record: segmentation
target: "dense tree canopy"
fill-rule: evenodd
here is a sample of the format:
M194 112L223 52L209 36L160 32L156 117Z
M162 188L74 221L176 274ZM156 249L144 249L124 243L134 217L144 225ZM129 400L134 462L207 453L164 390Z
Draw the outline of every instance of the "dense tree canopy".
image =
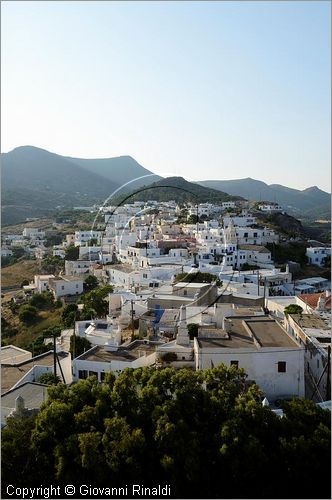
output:
M108 297L108 294L113 292L113 288L110 284L102 287L95 289L85 294L82 299L84 306L82 313L83 319L88 311L89 312L88 317L99 318L104 317L107 315L109 308L108 300L104 300Z
M208 273L197 271L198 272L184 273L180 273L175 276L175 283L181 282L196 283L211 283L216 282L218 286L220 282L220 281L216 275L209 273Z
M300 306L296 304L291 304L287 306L284 311L286 315L289 314L302 314L303 310L304 309Z
M65 254L65 259L71 261L78 260L79 256L79 247L77 246L71 245L66 249Z
M244 372L234 367L228 368L222 366L204 371L147 368L134 370L127 369L116 378L112 373L106 375L103 385L93 376L70 387L60 384L49 387L49 399L44 403L38 416L25 419L11 418L2 433L2 479L4 493L7 484L34 486L42 484L88 484L113 487L134 483L150 486L161 484L171 485L171 497L179 498L330 498L330 414L310 401L298 400L286 403L284 407L285 415L282 419L261 405L259 387L247 384Z

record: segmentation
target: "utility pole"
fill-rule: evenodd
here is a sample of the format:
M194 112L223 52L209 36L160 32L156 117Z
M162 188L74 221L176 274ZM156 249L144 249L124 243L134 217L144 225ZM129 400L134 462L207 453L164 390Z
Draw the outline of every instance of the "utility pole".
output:
M263 302L264 306L264 311L266 308L266 277L264 277L264 297L263 301L264 300Z
M330 390L330 365L331 351L331 347L329 344L328 348L328 352L327 367L327 374L326 393L326 400L330 400L331 399Z
M135 312L133 307L134 303L133 299L132 301L131 299L131 322L132 334L132 338L133 340L135 330L134 327L134 312Z
M258 292L258 296L259 294L259 280L260 278L259 271L257 271L257 280Z
M54 380L56 380L56 374L57 368L56 363L57 363L56 346L56 336L57 335L53 334L53 356L54 374Z

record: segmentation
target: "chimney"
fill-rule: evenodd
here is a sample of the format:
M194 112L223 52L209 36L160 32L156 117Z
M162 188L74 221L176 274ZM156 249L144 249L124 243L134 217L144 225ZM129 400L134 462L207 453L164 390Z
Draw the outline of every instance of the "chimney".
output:
M325 297L322 295L321 295L318 300L317 305L315 309L318 311L323 311L325 306Z

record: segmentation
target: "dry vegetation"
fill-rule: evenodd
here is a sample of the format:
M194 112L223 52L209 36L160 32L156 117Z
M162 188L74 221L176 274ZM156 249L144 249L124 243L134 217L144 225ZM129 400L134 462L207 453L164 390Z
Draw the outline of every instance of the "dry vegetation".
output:
M23 280L33 280L35 274L38 274L39 270L39 265L38 261L34 260L22 260L10 266L1 269L1 284L2 288L16 286L19 288Z

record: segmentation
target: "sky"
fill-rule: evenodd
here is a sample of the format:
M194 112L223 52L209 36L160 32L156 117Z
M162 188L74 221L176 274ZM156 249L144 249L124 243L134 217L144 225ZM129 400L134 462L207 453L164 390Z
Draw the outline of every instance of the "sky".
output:
M180 175L190 180L253 178L300 189L315 185L330 192L331 129L330 2L312 1L139 2L59 1L50 2L2 1L2 29L1 152L7 152L18 146L33 145L62 155L85 158L99 158L130 155L146 168L160 175Z

